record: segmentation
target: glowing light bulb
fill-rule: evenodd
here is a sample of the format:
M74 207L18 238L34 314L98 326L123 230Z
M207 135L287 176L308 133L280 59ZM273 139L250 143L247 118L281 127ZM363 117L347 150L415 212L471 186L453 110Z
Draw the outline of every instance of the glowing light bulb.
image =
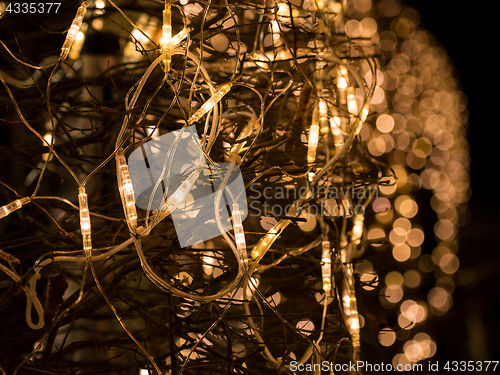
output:
M360 242L363 231L364 223L364 217L365 216L357 214L354 219L354 223L351 236L351 241L357 246Z
M69 29L62 47L60 57L60 61L64 60L68 57L70 50L77 35L82 25L83 19L86 13L88 5L88 1L84 1L78 9L75 17Z
M137 217L138 219L133 187L130 177L129 170L125 156L121 150L117 153L116 160L116 166L118 185L127 224L131 233L135 233L137 226Z
M345 90L347 87L347 82L346 78L342 77L340 77L338 81L337 86L340 89Z
M357 300L355 294L354 278L353 274L352 263L344 264L344 276L342 296L344 318L352 339L352 343L354 351L354 360L359 359L360 343L360 328L359 315L357 307Z
M320 99L319 102L319 114L320 130L322 134L326 134L330 130L329 126L328 117L328 110L326 102L322 99Z
M1 219L7 216L11 213L19 209L30 201L30 198L26 197L23 198L19 199L18 199L8 204L1 207L0 208L0 219Z
M370 103L368 100L367 102L363 107L362 111L361 111L358 124L356 128L355 134L358 135L367 118L369 111Z
M358 315L358 318L354 317L350 317L348 320L348 324L351 329L354 330L358 330L360 328L359 317Z
M337 70L337 82L338 100L338 104L341 105L345 105L346 103L346 90L349 84L348 79L348 73L346 68L342 65L340 65Z
M313 171L309 171L311 172L308 172L308 179L311 183L314 179L315 173Z
M334 118L330 118L330 126L333 137L333 143L337 151L343 147L344 143L344 136L342 132L340 127L341 121L340 117L332 117Z
M272 35L273 39L273 43L274 47L276 47L280 46L283 42L282 43L280 32L280 28L278 23L276 20L272 20L271 23Z
M263 258L265 254L280 235L285 228L292 222L287 219L282 219L270 229L266 235L260 239L256 245L253 248L251 252L251 258L257 263ZM288 211L287 216L293 216L297 210L292 206Z
M310 130L308 144L308 148L307 159L308 163L311 163L315 161L318 142L319 136L319 126L317 125L311 125Z
M173 35L172 42L173 46L177 46L180 43L185 39L186 39L189 34L190 30L191 29L185 28L184 27L181 31L174 36Z
M307 162L310 163L314 162L316 158L316 154L319 137L319 104L316 105L313 111L312 121L311 126L309 131L308 148L307 158Z
M322 241L322 280L323 288L326 297L330 297L332 289L331 260L330 241Z
M358 109L356 97L355 92L355 88L351 86L350 85L347 89L347 100L348 110L351 114L356 115L358 114Z
M171 196L167 199L165 203L161 208L161 212L158 220L161 221L169 215L185 200L187 195L196 181L199 177L202 167L198 167L197 169L190 174L186 180L181 183L181 184Z
M170 70L171 60L174 45L172 38L171 11L171 7L170 3L166 3L163 12L163 18L162 35L160 44L161 48L161 53L163 56L164 70L166 74Z
M242 224L241 213L239 206L236 202L232 207L232 213L234 232L235 240L238 252L242 261L245 265L245 268L248 264L248 257L246 249L246 243L244 229Z
M233 82L228 82L230 83L225 84L206 102L192 115L188 121L190 125L194 123L200 119L207 113L221 100L223 96L227 94L231 88Z
M95 3L95 8L100 9L104 9L106 5L104 0L96 0Z
M91 226L90 215L88 207L88 198L86 192L85 187L80 187L78 196L79 200L80 226L82 235L83 249L87 257L90 258L92 250L91 233Z
M144 37L140 30L138 29L134 29L132 33L132 35L135 39L139 40L140 39L144 39Z

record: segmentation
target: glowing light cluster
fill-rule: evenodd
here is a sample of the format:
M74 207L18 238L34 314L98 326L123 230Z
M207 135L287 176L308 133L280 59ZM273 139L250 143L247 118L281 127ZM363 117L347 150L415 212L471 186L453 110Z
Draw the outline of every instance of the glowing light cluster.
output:
M467 119L463 95L458 86L444 50L436 47L432 36L418 24L419 14L411 7L404 7L396 0L383 0L378 5L378 15L355 4L351 10L360 20L349 20L346 24L346 33L353 38L361 37L366 30L367 36L378 39L377 50L383 62L377 72L377 90L372 101L373 111L381 111L360 131L370 153L375 157L386 158L397 178L393 186L381 187L382 196L372 202L377 222L368 229L368 238L372 240L385 237L392 249L392 256L397 263L415 262L418 268L405 270L404 274L394 271L387 274L380 299L383 306L390 308L400 305L399 328L410 329L421 326L429 314L442 315L452 306L453 275L459 268L456 240L459 226L463 224L467 216L464 206L469 197L468 166L468 149L465 136ZM422 188L432 191L430 205L438 217L433 234L438 243L431 256L421 253L427 237L431 237L433 233L425 233L420 224L426 219L419 216L419 205L428 203L419 201L419 192ZM413 363L432 356L435 351L435 344L422 344L417 340L408 340L404 346L404 353L394 357L394 363ZM436 286L430 290L425 301L416 302L406 297L418 292L424 275L434 271L436 276ZM393 344L391 334L380 335L382 345ZM393 108L393 113L384 113L383 108ZM373 244L378 250L385 249L382 244ZM370 26L372 19L376 19L375 28ZM372 79L371 74L366 74L367 79Z

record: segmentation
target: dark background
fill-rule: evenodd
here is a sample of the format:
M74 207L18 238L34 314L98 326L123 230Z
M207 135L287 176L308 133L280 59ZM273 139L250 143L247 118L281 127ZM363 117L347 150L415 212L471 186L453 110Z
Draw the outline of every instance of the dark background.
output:
M419 11L422 23L448 52L455 65L457 76L468 99L469 123L468 135L471 159L470 172L472 195L469 202L470 220L460 231L460 246L458 255L461 263L456 280L457 286L453 296L454 304L447 314L436 320L434 329L437 333L438 354L430 361L465 360L500 360L500 242L498 238L500 232L499 203L496 177L498 161L498 120L496 114L499 103L495 92L498 84L497 74L498 64L495 52L500 22L495 1L408 0L404 2Z

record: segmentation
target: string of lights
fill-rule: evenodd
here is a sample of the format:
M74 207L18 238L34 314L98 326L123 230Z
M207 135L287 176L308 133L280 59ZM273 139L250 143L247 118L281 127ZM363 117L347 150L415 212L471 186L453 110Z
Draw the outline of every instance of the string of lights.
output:
M419 22L418 12L396 0L306 0L245 2L181 0L176 2L91 0L60 7L61 17L41 11L31 17L35 32L25 38L46 38L39 48L27 49L17 39L14 24L17 13L13 3L0 2L2 25L2 82L0 130L5 137L0 178L0 309L5 316L0 337L0 369L3 373L72 372L80 374L209 374L213 373L268 374L322 373L324 363L332 364L327 373L340 373L334 365L388 358L394 368L414 365L436 354L437 347L426 322L445 314L453 305L454 275L459 267L457 236L469 196L466 104L444 51ZM198 222L218 232L185 246L182 241L205 235ZM147 173L138 176L135 155L141 155ZM189 155L190 164L177 168L182 155ZM244 191L236 190L240 171ZM106 48L108 38L120 48ZM62 40L54 29L67 30ZM212 195L199 196L205 187ZM203 199L211 205L196 205Z

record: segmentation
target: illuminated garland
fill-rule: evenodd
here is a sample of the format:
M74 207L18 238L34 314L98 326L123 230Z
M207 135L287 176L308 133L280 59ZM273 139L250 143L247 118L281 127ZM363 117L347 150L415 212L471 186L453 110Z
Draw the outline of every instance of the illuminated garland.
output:
M17 101L26 81L1 70L2 82L21 122L43 143L38 167L29 173L21 193L8 179L1 182L11 201L0 208L0 219L27 218L23 208L37 204L53 221L49 230L60 233L79 245L71 250L52 250L38 255L25 277L13 265L19 261L12 254L1 253L0 269L26 295L26 324L37 333L33 352L24 354L24 361L11 366L15 375L24 366L42 366L36 361L37 351L54 342L59 327L69 324L68 317L86 311L81 299L91 296L91 285L85 281L89 266L101 296L117 320L107 331L112 337L124 329L145 361L116 363L143 373L221 373L233 368L244 374L246 369L263 373L293 370L293 365L334 363L363 359L363 312L372 308L359 299L360 286L380 295L381 305L396 312L398 327L390 324L379 328L379 341L384 347L401 340L392 365L407 365L434 356L436 344L422 328L429 315L443 315L452 306L453 275L458 269L456 237L464 204L468 201L468 158L465 137L464 103L444 53L418 23L418 14L394 1L247 2L214 6L203 2L152 3L148 13L131 12L122 4L85 1L77 10L59 55L49 66L31 66L4 45L15 61L37 70L51 69L45 97L51 99L43 111L49 137L42 137L37 126L30 125ZM173 158L183 135L181 130L171 147L146 209L138 208L126 155L155 137L195 125L201 138L202 154L215 171L214 161L225 161L242 169L248 191L259 193L256 198L248 195L248 213L231 195L230 233L224 230L219 208L224 198L220 189L214 194L215 222L221 233L219 237L182 249L177 246L170 215L188 205L195 187L207 171L197 159L193 169L186 171L177 187L164 196L160 210L150 209L156 191L169 181ZM89 32L111 27L105 16L120 24L127 39L116 68L133 75L135 81L124 88L122 101L114 110L97 102L92 104L114 117L114 129L104 127L102 114L96 113L93 120L75 107L67 111L54 83L72 79L64 64L78 68ZM126 278L127 274L141 271L151 283L143 287L144 328L128 322L114 289L119 283L125 292L135 283ZM37 280L54 267L78 281L71 283L71 297L63 301L60 294L54 316L48 314L50 297L43 308L36 287ZM421 254L425 236L419 215L419 191L422 187L434 193L430 204L438 219L434 227L437 244L432 254ZM71 175L64 183L73 196L43 196L48 175ZM157 319L163 316L154 312L166 306L167 323L160 323L146 346L137 338L141 329L148 331L150 312ZM120 277L106 292L100 283L118 264ZM61 146L69 133L71 147L82 147L87 156L66 154ZM418 288L434 270L435 282L424 300ZM293 298L303 297L308 311L294 312ZM100 201L111 192L118 199L104 209ZM101 175L117 173L111 191ZM69 270L64 264L84 263L84 273ZM289 292L280 280L292 280L297 290ZM369 253L380 251L385 260L379 265ZM230 351L220 365L217 352ZM31 310L34 305L39 321L32 323ZM45 350L42 360L47 364L52 355ZM49 206L51 201L65 205L64 209ZM396 262L389 267L389 252ZM110 228L101 236L103 223ZM81 241L69 231L79 232ZM95 143L95 149L83 147ZM57 249L57 241L48 240Z

